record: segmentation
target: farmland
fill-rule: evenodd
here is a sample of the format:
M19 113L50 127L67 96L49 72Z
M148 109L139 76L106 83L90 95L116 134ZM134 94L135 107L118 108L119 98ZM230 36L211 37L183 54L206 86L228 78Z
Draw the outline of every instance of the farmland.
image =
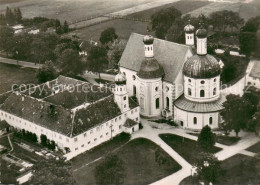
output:
M31 18L37 16L43 16L49 18L56 18L62 21L66 20L70 21L74 21L82 19L88 17L102 15L113 12L132 7L138 5L146 3L156 1L154 0L136 0L132 1L124 0L76 0L73 1L69 0L10 0L0 0L0 12L4 12L7 5L11 8L15 8L19 7L22 12L24 17Z

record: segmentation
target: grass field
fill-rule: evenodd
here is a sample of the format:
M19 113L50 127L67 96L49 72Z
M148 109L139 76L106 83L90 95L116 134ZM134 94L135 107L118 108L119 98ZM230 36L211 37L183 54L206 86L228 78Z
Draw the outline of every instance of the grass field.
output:
M126 0L72 0L74 1L68 0L10 0L0 0L0 11L1 13L5 11L6 6L13 8L20 7L24 17L30 18L37 16L42 16L50 18L57 18L62 21L66 20L70 21L74 21L88 17L101 15L113 12L132 7L138 5L146 3L156 1L154 0L136 0L132 1Z
M0 63L0 94L1 94L10 90L11 90L13 84L26 84L33 83L33 84L37 83L36 74L36 70L29 68L21 68L14 65Z
M193 164L195 163L200 152L202 151L198 146L196 141L181 137L176 135L170 134L159 134L160 138L166 143L180 155L191 164ZM206 152L212 153L216 153L222 149L215 146L208 151Z
M159 166L155 161L155 150L158 148L163 152L157 145L150 141L145 139L136 139L129 142L129 143L115 151L114 155L115 154L124 161L126 168L126 176L124 180L124 185L131 185L136 184L140 185L149 184L156 181L177 171L181 168L178 163L173 160L171 161L170 165L163 165ZM78 184L83 185L95 185L95 176L94 174L96 165L100 163L100 161L96 162L82 168L73 174Z
M260 142L259 142L254 145L246 149L247 150L251 152L258 153L260 153Z
M239 154L236 155L223 161L221 165L222 169L224 169L224 175L220 177L217 184L223 184L227 185L236 184L258 184L260 183L260 179L257 179L256 173L260 173L255 170L255 164L252 160L252 157L247 156ZM182 181L179 185L182 185L199 184L194 182L190 176Z

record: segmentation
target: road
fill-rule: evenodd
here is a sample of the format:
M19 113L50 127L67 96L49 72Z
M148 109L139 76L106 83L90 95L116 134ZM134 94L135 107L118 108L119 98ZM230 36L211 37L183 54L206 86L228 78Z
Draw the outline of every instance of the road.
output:
M9 64L18 65L24 67L32 68L37 69L42 66L41 64L37 64L30 62L22 61L11 59L0 57L0 63L4 63Z

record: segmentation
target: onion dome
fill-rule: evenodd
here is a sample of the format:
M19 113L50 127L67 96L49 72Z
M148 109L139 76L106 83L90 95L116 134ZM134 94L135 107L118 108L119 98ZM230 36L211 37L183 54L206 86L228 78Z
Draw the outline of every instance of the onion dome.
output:
M207 36L207 30L205 28L201 28L196 31L196 36L199 38L206 38Z
M184 27L184 31L187 33L193 33L195 28L193 25L189 24L188 24Z
M145 79L149 79L160 78L164 76L164 72L163 68L158 62L155 58L151 57L152 58L146 58L142 61L140 69L137 74L138 77Z
M115 83L118 85L122 84L126 84L126 77L123 73L119 72L115 77Z
M154 40L154 37L150 35L145 35L143 39L143 41L145 45L149 45L153 44Z
M220 75L221 70L220 67L219 63L216 58L210 55L206 55L202 56L198 55L194 55L187 60L184 65L183 70L184 75L193 78L212 78L217 76Z

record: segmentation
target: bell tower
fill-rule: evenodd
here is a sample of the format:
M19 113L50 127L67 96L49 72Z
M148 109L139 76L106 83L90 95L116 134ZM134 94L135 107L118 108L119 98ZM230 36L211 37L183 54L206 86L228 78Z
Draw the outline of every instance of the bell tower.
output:
M129 101L127 92L126 79L125 75L122 73L120 72L116 75L115 80L114 98L114 99L117 104L119 107L122 113L128 111L129 109Z

